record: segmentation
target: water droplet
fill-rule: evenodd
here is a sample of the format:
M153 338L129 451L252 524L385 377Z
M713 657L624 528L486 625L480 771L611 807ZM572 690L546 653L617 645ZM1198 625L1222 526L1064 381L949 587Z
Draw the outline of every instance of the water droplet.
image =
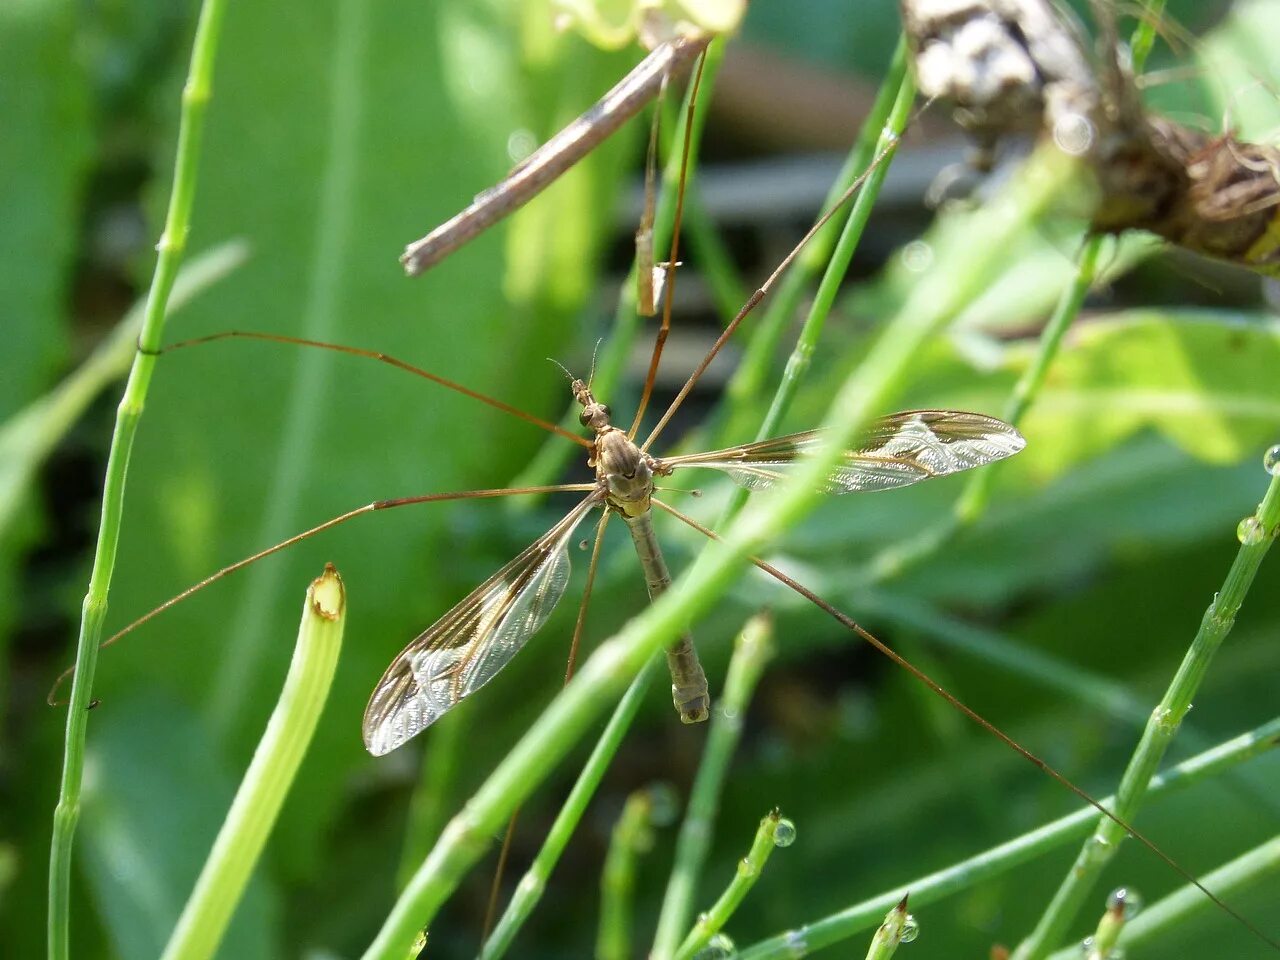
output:
M790 956L797 957L805 957L809 952L809 946L806 931L804 928L789 930L785 936L785 944Z
M932 263L934 258L934 253L931 246L924 241L916 240L909 243L904 247L901 255L905 266L909 271L919 273L926 271Z
M1095 938L1091 935L1084 938L1080 944L1080 951L1083 956L1088 957L1094 953Z
M1059 118L1054 125L1053 134L1055 142L1062 151L1073 156L1084 155L1091 147L1095 140L1095 132L1093 124L1083 114L1069 113Z
M1177 727L1178 722L1175 718L1173 709L1166 707L1157 707L1153 713L1153 718L1156 725L1166 731Z
M521 128L513 131L509 134L507 145L508 158L514 163L522 163L537 147L537 140L531 130Z
M711 938L706 945L694 955L694 960L722 960L731 956L736 948L732 939L725 934L719 933Z
M909 943L914 941L918 938L920 929L918 921L912 915L908 914L904 920L899 939L901 943Z
M1250 516L1241 520L1237 527L1237 538L1242 545L1251 546L1262 542L1265 538L1265 530L1262 524L1256 516Z
M773 839L775 846L782 848L788 847L794 843L796 838L796 828L793 821L785 817L779 819L776 825Z
M1111 911L1117 911L1123 909L1123 916L1125 920L1133 919L1143 907L1143 901L1141 896L1138 892L1125 887L1119 887L1111 892L1107 900L1107 908Z
M737 719L739 715L738 709L734 706L722 703L718 705L718 711L723 720L732 721Z
M1271 476L1280 476L1280 443L1272 446L1265 452L1263 460L1264 468Z

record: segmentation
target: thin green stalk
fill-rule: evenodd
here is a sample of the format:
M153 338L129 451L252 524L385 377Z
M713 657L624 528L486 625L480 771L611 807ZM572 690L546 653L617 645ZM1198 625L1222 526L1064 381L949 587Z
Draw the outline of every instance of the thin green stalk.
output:
M1196 916L1208 911L1212 906L1199 890L1188 884L1151 905L1126 924L1115 945L1121 949L1138 947L1182 928ZM1203 883L1220 896L1233 898L1280 874L1280 835L1203 876ZM1080 960L1079 947L1074 945L1052 953L1050 960Z
M849 442L905 383L912 361L925 341L971 298L1011 232L1036 219L1050 198L1062 190L1074 167L1066 162L1038 164L1033 175L1020 177L1004 200L981 212L985 242L966 247L959 281L930 274L922 277L897 317L888 324L864 361L838 392L824 421L824 442L801 466L793 480L742 512L720 540L711 543L670 589L595 651L575 678L548 707L449 825L390 913L365 955L366 960L400 960L419 932L431 920L510 815L565 754L650 657L711 607L764 547L775 543L822 499L823 482Z
M1116 952L1117 942L1127 921L1133 912L1134 903L1127 889L1122 887L1115 890L1108 896L1106 907L1093 934L1081 944L1081 949L1086 952L1085 960L1110 960L1114 957L1119 958Z
M54 960L65 960L70 954L69 909L72 843L79 816L88 708L120 531L128 463L163 334L169 298L186 247L205 115L212 91L213 69L226 0L203 0L195 33L187 82L183 90L174 177L164 230L157 245L158 254L134 361L118 411L108 457L99 534L77 642L76 668L68 710L63 765L58 804L54 810L50 859L48 922L48 956Z
M548 833L543 845L526 873L517 885L510 902L482 949L481 960L497 960L505 954L515 936L542 897L548 880L607 770L635 716L660 666L660 661L655 656L640 672L619 702Z
M1189 708L1212 659L1231 628L1258 569L1280 527L1280 471L1276 472L1255 515L1242 521L1240 529L1241 546L1221 588L1209 606L1180 667L1150 719L1121 779L1113 812L1124 821L1132 823L1145 797L1147 786ZM1113 820L1103 819L1086 842L1034 930L1015 952L1015 960L1039 960L1060 942L1126 832Z
M849 229L839 227L837 219L832 219L818 232L778 285L774 298L764 311L755 332L747 341L742 361L726 388L724 402L724 424L718 435L723 443L740 442L757 423L759 398L763 396L770 378L778 345L810 284L829 263L838 240ZM877 152L877 147L908 73L904 38L900 40L894 58L858 136L822 205L822 212L828 210L870 165Z
M621 286L611 332L596 363L593 384L595 395L606 398L615 397L633 344L644 323L636 310L636 278L638 265L634 262ZM653 227L653 246L655 261L662 261L670 247L685 137L685 124L675 124L675 134L662 174ZM698 98L693 110L687 179L691 182L695 175L702 137L718 71L724 55L724 39L718 37L707 48ZM547 485L562 475L573 448L561 442L547 442L513 482L512 486ZM565 430L579 430L578 406L574 405L565 414L560 424ZM682 116L688 109L691 90L686 92L682 107ZM537 477L552 478L540 482Z
M767 614L759 614L749 620L738 635L726 678L720 704L713 718L677 841L673 866L668 882L650 956L651 960L669 960L675 953L690 922L697 885L713 835L721 793L731 760L741 735L744 713L765 666L772 655L772 618Z
M613 830L601 878L601 906L595 955L598 960L627 960L632 954L632 925L637 858L652 848L652 797L649 789L634 791L628 798Z
M865 960L890 960L900 944L910 942L916 939L918 928L913 917L907 912L908 896L904 895L901 901L890 910L874 935Z
M283 690L194 888L163 953L162 960L200 960L214 956L273 827L321 716L338 663L346 614L346 600L342 580L331 564L308 588L294 654Z
M879 922L887 910L900 900L903 890L910 888L913 905L918 909L1004 873L1062 845L1085 835L1098 819L1096 809L1086 806L1068 815L937 872L920 877L816 921L752 945L739 953L736 960L794 960L862 933ZM1280 745L1280 717L1182 763L1153 778L1150 789L1153 797L1200 783Z
M722 930L761 875L768 859L775 847L788 846L794 841L795 829L791 822L782 818L780 813L776 808L761 820L747 855L738 862L734 876L725 890L709 910L701 915L675 953L676 960L690 960Z

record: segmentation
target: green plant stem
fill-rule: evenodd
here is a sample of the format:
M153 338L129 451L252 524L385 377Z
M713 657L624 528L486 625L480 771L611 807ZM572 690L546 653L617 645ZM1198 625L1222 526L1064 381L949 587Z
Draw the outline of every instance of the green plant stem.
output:
M1089 948L1084 960L1110 960L1116 947L1117 940L1124 927L1127 911L1125 903L1121 901L1113 907L1109 902L1094 932L1087 942Z
M617 751L661 665L655 656L638 675L619 702L548 833L536 857L518 884L507 907L482 949L481 960L496 960L505 954L515 936L541 898L549 878Z
M139 338L139 344L118 411L109 452L98 539L77 642L76 669L69 702L59 799L54 812L50 858L48 919L48 956L54 960L65 960L70 954L69 908L72 843L79 816L88 708L120 531L128 463L162 338L169 298L185 250L195 193L197 169L206 111L212 92L213 67L226 5L225 0L203 0L196 28L187 82L183 89L174 178L164 229L157 246L158 253Z
M923 343L972 297L987 270L1001 255L1007 237L1038 217L1047 202L1061 191L1075 166L1065 161L1037 164L1032 174L1020 176L1001 200L982 212L983 243L970 244L964 251L960 282L932 274L923 276L897 316L888 324L859 367L837 393L824 421L824 443L803 463L791 482L742 511L721 539L711 543L665 593L599 647L449 825L392 910L364 955L367 960L400 960L421 929L428 924L513 811L543 779L650 657L711 607L743 571L754 554L775 543L822 499L823 482L844 448L902 386Z
M873 936L867 955L865 960L889 960L897 950L898 945L902 943L911 918L907 910L908 897L904 896L901 901L890 910ZM910 937L914 939L914 931Z
M1255 541L1242 543L1221 588L1205 612L1199 628L1175 676L1149 720L1121 779L1113 812L1124 821L1133 823L1147 791L1147 786L1188 710L1212 659L1231 628L1258 569L1280 525L1280 475L1272 480L1254 518L1266 534ZM1014 953L1015 960L1039 960L1060 942L1126 832L1113 820L1103 819L1086 842L1033 931Z
M642 789L634 792L628 797L623 810L613 829L601 879L601 907L596 949L596 960L627 960L633 951L631 945L635 879L638 856L652 847L652 801L650 791Z
M776 809L761 820L747 855L738 862L734 876L725 890L709 910L700 916L675 953L676 960L691 960L727 923L760 876L770 855L778 844L776 838L781 816Z
M1094 235L1085 241L1078 257L1075 276L1064 291L1050 319L1041 333L1033 359L1016 384L1002 412L1003 419L1016 426L1020 424L1044 385L1050 368L1060 349L1065 334L1075 320L1096 277L1099 259L1106 237ZM989 499L992 482L998 471L975 471L953 509L956 518L962 526L972 524L985 510Z
M764 395L779 343L807 288L825 267L823 286L830 286L827 308L818 313L816 303L806 321L805 328L818 327L811 339L816 340L836 289L842 280L880 186L880 179L869 178L842 229L834 217L816 234L782 280L745 348L743 359L726 389L724 426L718 435L724 443L741 441L756 424L759 398ZM900 135L903 126L889 127L890 119L906 88L914 89L907 68L906 38L900 38L897 50L861 130L823 204L822 211L829 210L886 146L884 131L889 128ZM793 363L807 365L807 357L796 359L801 350L798 344L787 372ZM844 268L832 270L833 257L844 257ZM838 243L848 247L844 254L835 253ZM782 407L792 399L789 393ZM880 166L887 168L889 157ZM774 408L780 404L775 396Z
M741 735L744 714L766 663L772 655L772 620L766 613L751 617L738 636L728 670L720 703L711 723L702 757L691 791L687 810L678 836L673 863L656 929L654 944L650 953L651 960L670 960L689 927L697 885L713 835L724 780Z
M596 396L618 400L616 394L633 344L644 324L637 312L636 281L638 265L635 261L621 286L613 323L608 340L598 358L593 379L593 388ZM675 124L675 133L661 176L662 185L656 205L653 228L654 261L662 261L670 248L685 138L685 123ZM687 178L691 183L695 175L702 137L718 71L724 55L724 39L713 40L707 48L698 98L693 110ZM512 486L547 485L560 477L574 448L561 442L547 442L513 482ZM560 423L565 430L580 430L576 403L565 414ZM690 89L683 99L682 114L689 108ZM540 482L537 477L554 478Z
M1126 924L1118 939L1117 946L1122 949L1141 946L1182 927L1195 916L1209 911L1212 905L1197 888L1188 884L1144 909L1139 915ZM1235 897L1280 873L1280 835L1204 876L1203 883L1222 898ZM1052 953L1050 960L1079 960L1080 952L1076 945Z
M342 580L331 564L308 588L294 654L283 690L198 879L164 951L161 960L202 960L213 956L247 884L307 750L324 707L337 666L345 623L346 601Z
M913 905L918 909L1008 871L1062 845L1085 835L1095 825L1098 815L1095 809L1088 806L944 869L913 880L816 921L747 947L738 954L736 960L792 960L858 935L880 922L886 911L899 901L904 889L910 889ZM1161 795L1200 783L1280 745L1280 717L1186 761L1155 777L1150 786L1151 795Z

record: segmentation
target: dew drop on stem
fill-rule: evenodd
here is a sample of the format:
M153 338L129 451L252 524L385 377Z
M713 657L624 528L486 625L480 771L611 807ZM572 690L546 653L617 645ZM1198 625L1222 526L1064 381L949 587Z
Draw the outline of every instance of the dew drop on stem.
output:
M788 847L793 844L796 838L796 828L794 822L789 819L784 817L779 819L775 827L773 839L775 846L780 847Z
M917 939L919 935L920 927L919 923L912 915L908 914L903 923L899 939L901 943L910 943Z
M1268 448L1264 455L1263 461L1264 467L1268 474L1275 476L1280 476L1280 444L1275 444Z

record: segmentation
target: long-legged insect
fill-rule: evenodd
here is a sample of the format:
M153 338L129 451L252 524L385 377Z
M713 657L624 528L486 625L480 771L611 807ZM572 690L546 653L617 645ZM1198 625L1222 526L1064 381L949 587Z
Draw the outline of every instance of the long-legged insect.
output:
M780 481L820 438L815 431L719 450L660 459L644 451L627 433L612 424L610 407L596 400L587 384L575 379L571 389L582 410L579 420L596 434L588 463L596 470L595 488L557 524L414 640L393 661L376 686L363 718L364 741L371 754L382 755L402 744L494 677L545 621L566 590L569 568L569 547L578 524L597 506L623 519L633 539L651 598L669 587L670 576L653 528L651 510L655 477L665 477L680 469L700 467L721 470L748 489L763 490ZM891 415L876 422L826 481L830 493L891 489L989 463L1016 454L1026 445L1018 431L1001 421L981 414L942 410L923 410ZM710 696L707 681L690 638L686 633L667 651L674 703L684 723L700 721L707 717Z
M766 489L786 476L820 438L810 431L728 449L662 459L647 452L711 359L794 256L794 251L734 319L642 445L635 442L668 321L665 316L639 410L629 432L613 426L608 408L594 399L589 385L575 380L572 391L582 409L581 422L595 434L592 441L568 433L569 438L589 449L596 475L594 483L434 494L378 501L345 513L219 571L118 632L107 644L191 594L252 562L364 513L417 503L551 492L582 492L588 495L547 533L477 589L398 654L374 690L364 718L364 740L370 752L380 756L400 745L492 678L544 623L564 593L568 579L568 547L579 524L596 506L606 511L602 523L616 513L624 519L634 540L651 596L661 592L671 582L652 527L650 508L655 504L709 536L715 534L653 497L655 479L689 467L716 468L750 490ZM1011 426L984 415L944 410L922 410L897 414L877 420L827 479L826 490L832 493L891 489L998 460L1022 450L1023 439ZM777 569L757 559L757 565L865 638L952 703L1112 819L1117 819L1085 793L977 715L825 601ZM710 692L691 640L685 635L667 652L673 678L673 698L683 719L692 722L706 717ZM237 337L303 344L378 359L456 390L564 436L563 429L397 359L365 350L274 335L227 333L187 343ZM1199 883L1140 833L1121 825L1198 887ZM1219 899L1204 891L1224 910L1248 924Z

